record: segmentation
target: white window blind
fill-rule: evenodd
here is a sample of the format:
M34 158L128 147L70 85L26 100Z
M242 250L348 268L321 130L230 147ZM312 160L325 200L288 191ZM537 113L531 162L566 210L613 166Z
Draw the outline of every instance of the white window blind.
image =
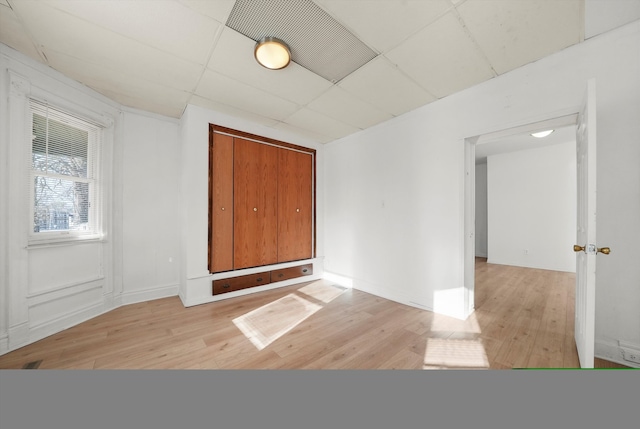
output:
M32 198L33 228L32 233L40 238L62 234L81 235L98 234L98 164L97 160L102 129L96 125L37 101L31 100L32 126L31 158L30 178Z

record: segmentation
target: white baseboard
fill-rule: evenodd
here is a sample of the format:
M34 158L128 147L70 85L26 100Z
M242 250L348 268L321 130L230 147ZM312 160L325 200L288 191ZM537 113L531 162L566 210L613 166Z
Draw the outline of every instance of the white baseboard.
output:
M121 305L125 305L148 301L179 295L179 284L168 285L160 286L150 289L138 291L128 292L121 294L119 298Z
M27 321L14 325L9 327L7 333L7 341L8 351L18 348L30 343L29 326Z
M624 361L622 350L617 342L612 341L596 340L595 347L594 351L595 357L630 367L635 368L640 368L639 364L625 360Z
M0 337L0 355L2 355L8 352L9 350L8 340L8 336L6 334Z
M102 301L92 304L77 311L67 313L56 318L34 326L25 323L10 328L5 336L0 338L0 356L30 344L67 329L124 305L164 298L178 295L179 284L162 286L156 288L122 294L115 296L108 294L103 295Z
M326 280L337 284L341 286L349 288L353 287L353 281L351 278L347 277L337 274L325 271L322 273L322 278Z
M40 340L98 316L104 312L112 310L113 308L104 309L103 303L96 303L98 304L91 305L80 310L69 313L36 326L29 327L28 342L29 344Z
M392 301L409 306L433 312L433 308L431 304L428 303L418 302L418 300L403 294L391 293L385 290L382 290L367 282L359 280L352 280L352 288L364 292Z

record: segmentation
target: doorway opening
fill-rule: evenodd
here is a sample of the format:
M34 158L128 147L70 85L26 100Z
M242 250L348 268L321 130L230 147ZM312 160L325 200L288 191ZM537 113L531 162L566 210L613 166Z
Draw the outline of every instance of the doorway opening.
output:
M541 296L550 289L539 285L556 281L564 282L565 290L575 290L575 254L571 251L576 232L576 113L465 139L465 293L468 315L482 308L477 317L486 317L486 311L496 309L506 326L531 323L532 316L539 318L544 306ZM504 276L512 276L511 282L521 282L522 301L506 300L512 289L504 283ZM574 320L571 311L574 295L561 297L572 301L563 308L567 331L573 331ZM485 286L503 284L503 290L493 295L486 294ZM548 129L555 130L548 137L539 139L532 137L532 133ZM502 311L501 302L509 302L510 311ZM476 292L476 274L481 285ZM513 320L506 319L512 314Z
M466 311L468 316L474 311L475 305L474 295L475 283L476 237L476 163L498 154L523 152L528 149L553 146L569 139L573 142L575 159L575 130L577 119L577 113L564 115L532 123L471 137L465 139L465 193L464 214L465 243L464 247L465 287ZM545 139L538 139L531 137L532 133L551 129L559 131L553 133ZM544 171L533 172L532 181L533 183L544 175ZM523 255L531 255L527 251L529 246L521 248ZM489 231L487 227L487 245ZM488 252L487 247L487 256L492 259ZM576 234L574 229L570 234Z

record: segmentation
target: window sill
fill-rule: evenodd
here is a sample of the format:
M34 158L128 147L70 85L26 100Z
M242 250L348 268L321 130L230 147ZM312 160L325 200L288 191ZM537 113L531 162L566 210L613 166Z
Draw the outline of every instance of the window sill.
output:
M94 243L102 243L106 242L102 235L96 234L77 236L69 235L52 237L42 238L33 238L29 240L26 248L27 250L34 249L38 249L54 247L69 246Z

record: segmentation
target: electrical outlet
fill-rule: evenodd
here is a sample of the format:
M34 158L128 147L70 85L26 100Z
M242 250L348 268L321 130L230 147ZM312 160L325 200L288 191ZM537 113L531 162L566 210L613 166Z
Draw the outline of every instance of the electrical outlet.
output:
M622 354L623 359L627 361L636 363L640 365L640 349L637 349L621 341L619 343Z
M640 353L632 351L631 350L622 348L623 358L624 360L635 363L640 364Z

